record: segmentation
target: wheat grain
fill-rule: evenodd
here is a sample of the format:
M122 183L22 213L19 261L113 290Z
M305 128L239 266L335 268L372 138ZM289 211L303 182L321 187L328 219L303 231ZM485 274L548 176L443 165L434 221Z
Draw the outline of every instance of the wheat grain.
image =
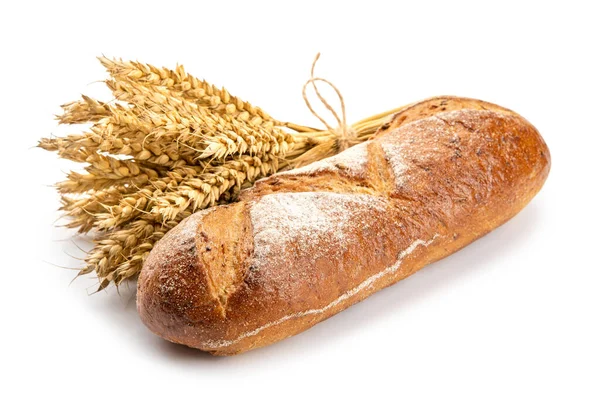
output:
M278 154L286 151L293 139L291 135L274 126L272 122L262 123L257 118L247 121L243 121L227 116L223 116L205 109L178 96L172 92L160 87L147 87L127 80L121 81L108 80L107 84L117 99L133 104L144 111L122 111L115 115L121 117L117 124L125 122L129 129L136 128L150 136L170 138L182 142L198 151L200 159L211 157L222 158L234 154L260 154L267 153ZM139 122L140 116L135 114L142 114L155 125L154 129L148 122Z
M273 121L270 116L260 108L231 95L227 90L218 88L211 84L186 73L183 66L179 65L175 70L160 68L138 62L109 59L105 57L99 57L100 62L115 79L136 81L151 86L161 86L179 92L185 97L195 101L199 106L209 107L217 112L229 114L239 118L249 120L258 117L262 121Z
M82 100L65 104L61 106L63 109L63 114L58 117L59 122L65 124L74 124L98 121L111 114L110 106L105 103L98 101L83 95Z

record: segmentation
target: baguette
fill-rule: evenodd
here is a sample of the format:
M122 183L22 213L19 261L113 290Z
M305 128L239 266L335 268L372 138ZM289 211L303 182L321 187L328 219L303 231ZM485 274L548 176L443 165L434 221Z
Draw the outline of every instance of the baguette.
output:
M477 100L452 97L437 97L407 106L380 129L373 139L353 147L337 155L298 169L282 172L261 180L240 194L240 202L215 207L193 214L160 240L146 261L139 278L137 304L142 321L156 334L166 339L218 355L232 355L270 344L301 332L411 274L428 264L451 254L502 224L519 212L542 187L550 168L550 152L536 129L518 114L493 104Z

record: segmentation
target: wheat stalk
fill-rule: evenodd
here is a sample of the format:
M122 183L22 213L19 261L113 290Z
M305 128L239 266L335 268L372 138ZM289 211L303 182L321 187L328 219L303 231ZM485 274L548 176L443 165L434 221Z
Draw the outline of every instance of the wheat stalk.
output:
M173 70L136 62L99 57L110 76L105 82L115 98L110 102L102 102L83 95L81 100L62 105L63 114L57 117L59 124L92 124L88 130L64 137L42 138L37 145L43 149L56 152L61 158L84 164L84 172L69 172L65 181L55 184L63 202L60 209L68 220L65 226L78 229L81 233L96 232L95 247L85 256L85 265L78 274L96 273L100 281L99 290L137 275L154 244L183 219L200 209L234 201L242 189L251 186L254 181L283 169L293 168L324 158L371 137L385 119L396 110L374 116L347 127L342 97L343 122L319 92L314 82L322 81L337 89L326 80L314 77L314 65L308 85L312 85L318 97L339 122L340 126L333 128L324 121L326 129L321 130L274 119L261 109L207 82L189 75L181 65ZM305 95L307 105L312 108Z

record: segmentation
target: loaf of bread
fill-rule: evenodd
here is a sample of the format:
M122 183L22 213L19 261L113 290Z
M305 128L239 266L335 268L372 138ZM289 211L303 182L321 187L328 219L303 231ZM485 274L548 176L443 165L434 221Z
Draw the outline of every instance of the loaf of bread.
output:
M156 334L166 339L218 355L232 355L270 344L301 332L411 274L428 264L451 254L505 222L521 210L542 187L550 168L550 156L547 146L535 128L518 114L493 104L465 98L437 97L407 106L382 127L374 138L327 159L257 181L255 186L242 192L239 202L203 210L184 220L155 246L145 264L138 282L137 305L142 321Z

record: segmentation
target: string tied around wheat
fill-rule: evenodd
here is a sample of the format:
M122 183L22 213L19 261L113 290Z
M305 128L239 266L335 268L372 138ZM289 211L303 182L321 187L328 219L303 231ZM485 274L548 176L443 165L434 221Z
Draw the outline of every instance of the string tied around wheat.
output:
M310 77L303 86L302 93L305 104L313 115L322 123L325 128L321 130L290 123L282 123L282 125L294 130L294 139L298 148L303 148L302 152L292 151L288 156L288 166L293 167L298 167L336 154L354 145L369 139L374 135L381 125L390 119L392 115L405 107L400 107L367 118L350 125L347 122L345 101L339 89L330 81L324 78L315 76L315 66L320 57L318 52L312 64ZM307 95L308 87L312 87L319 101L331 114L337 123L336 127L331 126L313 107ZM323 83L329 86L337 95L340 105L340 112L336 111L332 105L327 101L318 88L317 83Z
M313 62L311 69L311 76L303 86L302 93L305 103L313 115L331 132L335 135L337 151L343 151L355 144L359 142L356 132L352 127L347 124L345 101L340 91L333 83L326 79L321 77L315 77L314 71L317 62L320 57L320 53L318 53ZM326 109L330 112L337 122L337 127L333 127L320 115L315 111L307 95L307 89L309 85L313 87L316 95ZM339 99L341 111L341 117L323 96L317 86L316 82L321 82L327 84L330 88L334 90Z

